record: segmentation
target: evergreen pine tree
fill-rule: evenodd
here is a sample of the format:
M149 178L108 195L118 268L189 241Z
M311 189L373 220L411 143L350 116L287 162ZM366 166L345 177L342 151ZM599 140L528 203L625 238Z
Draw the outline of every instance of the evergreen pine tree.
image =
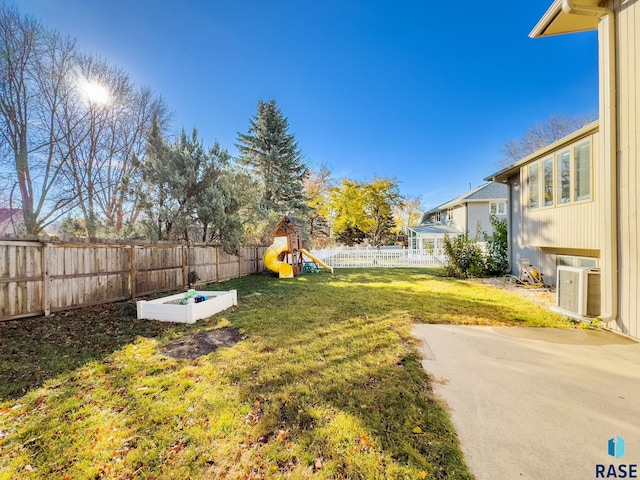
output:
M227 252L237 254L244 234L243 222L255 209L258 199L259 185L252 177L231 164L229 153L216 142L212 148L205 148L198 136L196 129L190 137L183 131L172 145L166 141L158 125L154 121L148 140L147 156L141 166L146 186L146 225L152 238L165 239L189 239L190 232L203 240L220 242Z
M238 133L238 147L240 154L240 162L251 169L264 182L264 192L261 204L262 209L281 215L288 214L304 216L309 207L304 203L306 199L303 187L304 180L308 174L308 169L304 162L294 135L290 133L287 119L277 105L274 99L267 102L259 101L256 115L251 120L247 134Z

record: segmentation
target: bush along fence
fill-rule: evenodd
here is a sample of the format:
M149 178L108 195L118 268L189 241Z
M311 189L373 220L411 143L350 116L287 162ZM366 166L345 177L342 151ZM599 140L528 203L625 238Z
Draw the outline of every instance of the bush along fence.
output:
M266 247L256 246L242 248L238 256L226 254L220 246L201 244L181 244L106 242L102 243L62 241L51 239L35 240L0 240L0 321L25 317L49 314L78 307L114 302L183 288L189 285L213 283L264 271L262 259Z

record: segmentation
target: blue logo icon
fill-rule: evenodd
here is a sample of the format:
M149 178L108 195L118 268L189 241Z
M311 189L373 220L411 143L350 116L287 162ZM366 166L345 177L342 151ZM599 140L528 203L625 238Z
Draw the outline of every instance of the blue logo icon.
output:
M624 439L617 435L616 436L608 440L608 454L613 457L617 459L621 458L625 453L625 444Z

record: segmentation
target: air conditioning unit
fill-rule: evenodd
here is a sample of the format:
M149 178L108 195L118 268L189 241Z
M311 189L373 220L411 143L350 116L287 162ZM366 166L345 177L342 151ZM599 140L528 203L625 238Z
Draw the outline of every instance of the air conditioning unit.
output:
M558 266L557 271L557 280L556 284L557 292L557 306L565 310L587 317L596 317L600 315L600 269L596 268L564 266Z

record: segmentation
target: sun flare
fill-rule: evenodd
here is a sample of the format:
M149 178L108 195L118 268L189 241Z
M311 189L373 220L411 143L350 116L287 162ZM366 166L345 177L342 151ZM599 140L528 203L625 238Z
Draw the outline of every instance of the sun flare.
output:
M109 100L110 95L108 89L104 86L94 81L82 80L79 83L79 89L90 103L101 105L105 105Z

